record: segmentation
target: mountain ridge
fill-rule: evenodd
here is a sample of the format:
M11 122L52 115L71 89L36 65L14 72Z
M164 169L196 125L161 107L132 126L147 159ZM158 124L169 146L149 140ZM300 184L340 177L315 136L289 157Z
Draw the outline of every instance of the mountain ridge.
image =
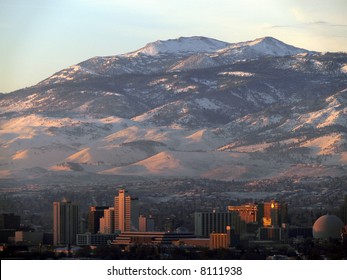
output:
M187 177L232 180L243 180L282 176L294 176L300 169L312 174L331 176L339 176L346 173L347 151L347 53L318 53L291 46L271 37L233 44L199 36L150 43L139 50L122 55L92 58L62 70L34 86L0 96L0 177L16 179L28 177L38 180L49 180L56 176L75 176L98 180L115 176L172 177ZM149 55L140 52L148 45L152 47L154 43L159 44L164 52L152 48ZM177 53L177 44L183 44L180 49Z

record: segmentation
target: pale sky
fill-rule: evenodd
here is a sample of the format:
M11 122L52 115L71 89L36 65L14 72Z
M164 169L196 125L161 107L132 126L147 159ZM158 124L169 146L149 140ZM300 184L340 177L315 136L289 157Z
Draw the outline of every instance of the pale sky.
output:
M294 46L317 51L347 51L347 0L207 0L0 0L0 92L8 92L30 86L69 66L95 56L116 55L136 50L153 41L177 38L181 36L204 36L232 43L256 39L260 37L271 36Z

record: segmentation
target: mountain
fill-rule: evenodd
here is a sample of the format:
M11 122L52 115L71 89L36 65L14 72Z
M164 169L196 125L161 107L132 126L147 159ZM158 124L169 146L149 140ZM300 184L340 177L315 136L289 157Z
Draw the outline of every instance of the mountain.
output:
M196 36L153 42L136 51L120 55L104 57L95 57L62 70L34 86L0 96L0 178L21 180L48 181L74 176L80 180L114 180L113 176L150 177L155 176L178 177L202 177L227 180L240 179L253 179L283 176L338 176L346 174L347 152L347 53L320 53L291 46L271 37L260 38L252 41L237 43L229 43L209 38Z
M231 45L228 43L213 39L204 37L195 36L193 37L181 37L177 39L172 39L165 41L160 40L148 44L143 48L127 55L128 56L140 55L155 56L162 54L174 54L183 53L187 54L189 53L194 54L200 52L206 52L204 53L212 52L212 53L224 48L225 48Z

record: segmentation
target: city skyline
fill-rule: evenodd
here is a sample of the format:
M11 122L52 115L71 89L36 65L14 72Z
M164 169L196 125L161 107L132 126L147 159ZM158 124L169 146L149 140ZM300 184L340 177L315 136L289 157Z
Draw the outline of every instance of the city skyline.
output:
M194 231L181 226L183 221L176 214L175 203L170 203L169 212L162 217L166 220L170 216L173 227L167 228L166 222L159 222L156 228L152 228L154 220L160 221L160 213L163 209L152 211L154 205L147 205L148 210L135 211L132 215L127 210L135 207L128 204L132 200L139 200L122 187L115 198L115 207L102 206L97 205L87 206L64 199L60 202L53 202L53 234L27 225L19 224L20 216L16 215L18 222L13 230L5 227L13 227L4 221L13 214L2 214L4 220L0 223L1 241L14 250L22 250L27 247L32 249L28 252L28 259L40 250L43 258L54 255L58 258L103 258L108 256L107 252L113 251L122 254L124 258L146 258L147 254L142 256L142 249L149 253L148 258L160 258L159 252L165 252L164 256L175 259L175 251L184 249L187 258L202 258L207 251L222 253L224 249L230 257L240 259L240 248L246 251L244 257L256 248L263 248L256 254L250 255L245 258L290 259L319 258L328 254L337 254L342 257L347 239L345 218L347 195L339 195L339 203L335 205L336 214L326 214L316 209L317 216L313 219L304 214L304 208L285 197L273 199L267 198L254 201L247 199L240 200L236 203L230 203L230 196L225 207L199 212L196 208L191 212L183 207L179 207L187 223L190 218L194 221ZM100 217L100 229L106 213L115 208L119 219L118 224L124 224L124 230L119 229L109 232L96 231L96 216ZM130 227L130 216L134 215L140 223L140 228ZM88 216L88 227L82 226L85 213L79 208L86 209ZM146 228L146 216L153 220L149 228ZM310 251L309 248L316 248L320 251ZM6 233L8 241L3 240ZM139 252L132 256L134 250ZM102 209L105 213L101 218ZM145 201L146 197L139 196ZM284 252L283 245L287 248Z

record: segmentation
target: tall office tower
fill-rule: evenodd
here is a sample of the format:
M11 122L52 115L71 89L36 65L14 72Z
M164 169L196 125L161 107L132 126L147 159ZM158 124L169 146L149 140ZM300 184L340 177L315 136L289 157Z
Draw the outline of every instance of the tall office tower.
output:
M340 217L346 226L347 224L347 193L344 197L344 202L340 207Z
M140 215L139 218L139 232L146 232L147 230L147 219L145 215Z
M285 224L289 224L290 220L289 222L288 208L288 204L286 203L282 203L280 209L281 207L280 214L280 219L281 217L280 221L281 225Z
M246 232L246 224L240 217L238 213L233 211L234 212L195 212L194 218L195 226L195 235L199 237L208 237L212 233L226 233L226 228L229 227L237 233L241 236Z
M253 204L243 204L245 205L235 206L228 206L228 212L234 212L238 213L241 219L242 220L247 223L253 223L257 222L257 214L258 210L257 205Z
M79 220L78 206L66 200L59 202L53 202L53 245L66 244L76 244L76 236L78 232Z
M263 226L264 210L264 203L257 203L257 219L256 219L259 226Z
M155 230L155 225L154 218L151 216L150 215L147 219L147 232L154 232Z
M104 213L102 218L100 218L100 228L99 232L103 234L113 234L115 231L115 212L114 207L109 207L109 208L104 210Z
M115 218L115 230L119 230L122 232L137 231L138 229L139 221L138 198L133 198L128 194L129 193L122 188L117 195L114 200Z
M100 225L100 217L101 219L104 215L104 210L110 208L107 206L92 206L89 208L88 219L88 232L95 234L99 231Z
M20 216L13 213L4 213L0 214L0 229L14 229L16 230L20 228Z
M151 216L147 218L145 215L140 215L139 218L139 232L153 232L154 230L154 220Z
M279 203L274 200L269 201L271 202L266 202L262 205L264 205L263 224L264 227L271 226L280 226L281 224L281 207L280 203Z

